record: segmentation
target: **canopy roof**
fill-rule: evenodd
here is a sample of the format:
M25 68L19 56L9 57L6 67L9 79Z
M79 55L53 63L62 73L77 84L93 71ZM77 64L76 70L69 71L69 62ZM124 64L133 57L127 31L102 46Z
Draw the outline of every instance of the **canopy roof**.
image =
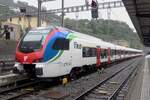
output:
M150 46L150 0L122 0L126 8L133 23L142 42L145 46Z

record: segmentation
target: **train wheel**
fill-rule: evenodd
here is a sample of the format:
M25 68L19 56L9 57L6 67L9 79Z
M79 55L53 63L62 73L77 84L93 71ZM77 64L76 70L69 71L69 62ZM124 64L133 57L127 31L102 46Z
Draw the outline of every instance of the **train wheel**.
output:
M77 76L77 74L76 69L72 69L69 75L70 80L75 80Z
M19 74L19 70L15 67L12 69L12 73L17 74Z

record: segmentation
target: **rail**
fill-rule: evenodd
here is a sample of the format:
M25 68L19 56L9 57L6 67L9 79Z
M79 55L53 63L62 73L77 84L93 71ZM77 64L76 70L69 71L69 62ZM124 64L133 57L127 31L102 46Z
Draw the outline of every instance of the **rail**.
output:
M115 100L117 96L121 90L123 88L130 78L135 71L135 69L138 67L135 67L130 73L127 77L120 85L116 90L108 99L109 100Z
M15 56L13 55L0 55L0 66L3 66L10 65L14 64L15 60Z
M7 100L12 100L19 97L33 92L34 91L22 91L18 93L10 95L12 91L13 92L16 93L13 91L16 91L23 88L33 86L41 82L40 80L34 80L36 81L32 81L28 83L27 83L17 86L11 88L7 88L0 91L0 98L1 96L0 100L1 98ZM10 94L9 95L9 93L10 93ZM8 95L8 96L7 97L7 95Z
M134 60L133 62L127 65L115 73L106 78L102 81L101 81L97 84L90 88L86 91L84 92L74 99L75 100L82 100L86 95L90 94L91 90L92 92L93 90L107 82L107 81L111 79L115 76L119 74L121 72L126 69L131 65L136 62ZM121 85L120 88L119 87L118 91L115 92L114 95L111 96L113 99L115 96L121 88ZM110 100L112 100L111 98Z

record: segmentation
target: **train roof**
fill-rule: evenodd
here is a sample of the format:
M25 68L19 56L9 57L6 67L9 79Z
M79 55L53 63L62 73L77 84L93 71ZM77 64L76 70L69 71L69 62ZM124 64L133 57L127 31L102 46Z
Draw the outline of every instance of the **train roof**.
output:
M138 52L142 52L142 50L135 49L131 48L125 47L118 45L108 42L102 40L102 39L92 36L78 32L65 28L57 26L49 26L45 27L37 27L30 30L33 31L37 30L40 31L38 30L43 31L47 31L45 30L49 31L47 30L51 31L49 30L56 28L63 31L68 31L73 33L77 36L81 38L79 39L82 39L86 41L87 41L88 38L88 41L91 41L89 42L99 44L105 48L110 47L113 49L123 50L134 51Z
M101 46L106 47L111 47L112 49L125 50L131 51L142 52L142 50L135 49L122 46L118 45L108 42L102 40L102 39L92 36L78 32L65 28L63 28L70 31L74 33L78 36L83 39L87 39L85 40L89 39L87 40L90 41L94 43L100 44L101 42Z

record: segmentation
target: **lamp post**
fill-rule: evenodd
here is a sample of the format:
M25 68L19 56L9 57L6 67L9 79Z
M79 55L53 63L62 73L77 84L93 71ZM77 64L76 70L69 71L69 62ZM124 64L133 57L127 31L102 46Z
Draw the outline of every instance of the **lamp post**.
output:
M38 0L38 17L37 22L38 20L37 25L39 28L41 25L41 18L40 14L41 10L41 6L43 2L54 1L56 0Z
M26 16L28 20L28 27L30 30L31 27L31 23L30 25L31 19L32 16L30 15L26 15Z
M38 0L38 13L37 26L40 27L41 25L41 16L40 18L41 7L42 1L40 0Z
M61 24L63 28L64 26L64 0L62 0L62 15Z
M110 22L111 13L111 9L109 7L107 10L107 18L108 16L107 24L108 28L107 26L107 34L111 33L110 32L110 24L109 26Z
M78 22L79 12L77 12L75 13L76 21L76 30L78 30Z

